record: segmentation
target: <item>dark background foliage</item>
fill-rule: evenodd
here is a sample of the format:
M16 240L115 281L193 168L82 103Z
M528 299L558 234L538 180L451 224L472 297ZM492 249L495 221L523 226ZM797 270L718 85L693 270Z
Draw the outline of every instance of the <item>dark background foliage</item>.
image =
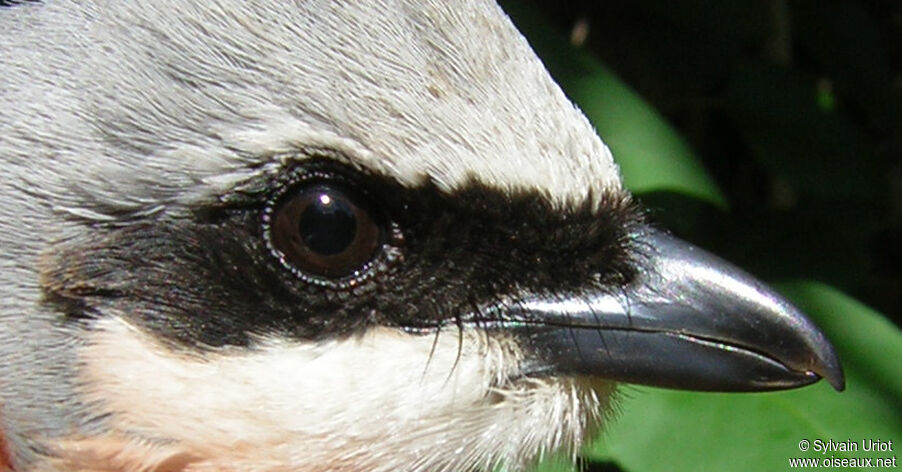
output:
M825 281L853 295L902 324L902 3L895 0L738 0L715 2L704 0L605 0L601 1L521 0L502 3L518 22L541 21L605 63L675 126L692 148L725 197L727 208L673 191L640 192L640 196L664 226L769 280L802 277ZM564 54L541 38L546 32L529 27L524 31L566 90L571 70Z
M775 286L814 318L832 340L846 369L847 390L839 395L823 383L797 390L751 395L722 395L625 387L618 411L603 437L586 447L582 466L588 471L713 470L751 471L788 469L788 458L825 456L798 448L800 439L845 441L869 438L902 442L902 245L902 2L895 0L509 0L501 2L568 95L582 108L614 153L628 185L664 227L740 265ZM885 458L898 454L836 453L837 458ZM540 466L542 472L574 471L565 463Z

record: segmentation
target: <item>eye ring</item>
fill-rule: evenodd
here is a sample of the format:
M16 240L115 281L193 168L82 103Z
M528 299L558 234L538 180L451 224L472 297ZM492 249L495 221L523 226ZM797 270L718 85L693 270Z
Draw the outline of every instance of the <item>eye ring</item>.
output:
M400 233L396 225L390 224L369 193L360 190L353 180L343 175L320 170L291 172L288 182L268 200L263 213L264 237L269 251L286 268L299 278L313 284L335 288L348 288L358 285L388 267L389 263L401 256L398 248L390 243L400 239Z

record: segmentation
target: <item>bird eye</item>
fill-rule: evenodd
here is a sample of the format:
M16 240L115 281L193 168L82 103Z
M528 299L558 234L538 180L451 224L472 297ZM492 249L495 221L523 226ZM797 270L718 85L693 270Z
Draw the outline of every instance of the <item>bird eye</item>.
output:
M288 195L279 202L272 213L269 238L274 250L283 261L305 273L330 278L339 278L349 276L366 268L367 264L373 259L383 240L383 230L361 196L337 185L322 182L309 184Z

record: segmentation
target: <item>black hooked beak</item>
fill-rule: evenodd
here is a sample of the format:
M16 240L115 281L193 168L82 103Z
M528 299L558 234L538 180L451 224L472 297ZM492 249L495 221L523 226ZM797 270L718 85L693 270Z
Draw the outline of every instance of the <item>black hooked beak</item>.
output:
M635 281L619 293L583 293L573 297L539 297L523 300L508 308L511 319L525 321L519 325L531 353L528 375L563 374L590 375L624 382L679 389L714 391L762 391L800 387L824 378L837 390L844 390L843 371L831 344L809 319L782 297L748 274L714 255L659 231L651 230L639 236L639 243L649 249Z

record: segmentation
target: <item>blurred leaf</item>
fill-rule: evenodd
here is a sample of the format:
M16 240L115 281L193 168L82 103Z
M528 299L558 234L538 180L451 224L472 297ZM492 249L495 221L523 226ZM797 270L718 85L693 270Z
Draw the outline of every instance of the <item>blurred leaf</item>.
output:
M881 391L898 402L902 402L902 332L891 322L879 314L856 300L825 284L809 281L796 281L778 284L778 288L804 311L811 314L819 326L834 343L841 355L841 360L846 368L861 376L870 386Z
M551 458L542 462L535 470L535 472L579 472L578 466L565 459Z
M647 104L608 70L597 64L595 70L590 74L562 78L561 83L573 100L577 102L605 139L619 163L626 186L636 193L668 190L687 194L722 207L726 207L726 200L682 138Z
M546 24L531 11L513 2L503 2L505 8L545 62L549 70L571 99L581 107L612 151L621 169L626 186L637 193L659 190L668 190L687 194L722 207L726 207L726 199L681 136L647 103L588 52L571 46L561 34Z
M787 67L755 61L769 37L766 9L756 0L714 4L700 0L678 3L661 0L622 1L573 9L595 27L601 17L616 27L593 33L589 43L670 112L682 110L685 96L713 97L719 106L700 111L709 121L686 120L695 139L734 200L734 212L723 213L724 198L686 144L655 111L587 51L574 48L523 2L502 2L570 97L581 106L614 152L628 183L669 227L762 274L782 277L815 275L860 290L873 281L874 235L887 225L888 178L877 153L886 154L885 135L897 127L902 110L892 88L889 56L881 48L880 28L889 22L867 16L874 5L840 0L794 0L790 2L793 57ZM690 393L626 386L619 419L608 425L605 437L585 449L593 471L621 468L626 471L685 470L787 470L790 457L825 457L815 452L799 451L799 440L902 439L902 333L878 313L826 284L802 281L778 285L823 328L837 348L847 374L847 391L837 394L824 382L799 390L747 395ZM548 462L540 472L573 472L573 467ZM826 457L888 457L893 455L831 452ZM620 38L615 47L607 49L599 38ZM728 14L738 2L750 15ZM548 0L548 13L559 6ZM561 24L574 19L560 16Z
M814 440L859 441L863 439L902 440L902 407L899 387L902 334L876 313L828 286L810 282L799 282L783 286L798 304L811 310L812 317L828 332L846 366L847 391L836 393L825 382L797 390L749 395L695 393L628 387L625 399L621 402L622 416L607 428L605 436L587 449L587 457L615 461L628 471L675 471L722 470L741 471L786 470L790 457L824 457L819 452L799 450L798 443L803 439ZM830 452L837 457L892 457L886 453L852 453Z

